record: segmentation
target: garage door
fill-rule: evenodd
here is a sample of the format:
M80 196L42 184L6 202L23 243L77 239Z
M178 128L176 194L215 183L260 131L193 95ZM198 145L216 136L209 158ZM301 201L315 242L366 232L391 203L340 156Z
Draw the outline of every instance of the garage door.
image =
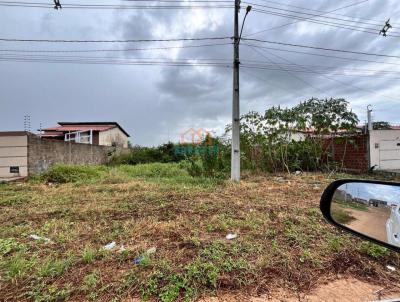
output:
M398 140L382 140L379 144L380 148L380 152L379 153L380 157L380 161L379 168L382 169L400 169L400 141Z
M28 175L27 162L27 137L24 132L24 135L11 135L3 133L0 133L0 178L4 178L23 177Z

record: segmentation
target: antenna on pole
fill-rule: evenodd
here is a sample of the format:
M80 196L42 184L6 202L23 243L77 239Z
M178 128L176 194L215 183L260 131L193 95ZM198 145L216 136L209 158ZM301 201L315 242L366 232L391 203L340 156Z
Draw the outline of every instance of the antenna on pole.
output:
M31 130L31 119L30 115L25 115L24 118L24 131L26 132L30 132Z

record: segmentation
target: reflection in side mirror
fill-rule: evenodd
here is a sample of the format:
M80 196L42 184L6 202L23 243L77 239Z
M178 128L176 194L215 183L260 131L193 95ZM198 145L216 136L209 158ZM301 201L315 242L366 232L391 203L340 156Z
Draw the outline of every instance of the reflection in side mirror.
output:
M337 187L333 194L330 206L330 210L331 218L338 224L344 226L353 231L396 247L400 247L400 186L392 184L383 184L363 182L348 182Z

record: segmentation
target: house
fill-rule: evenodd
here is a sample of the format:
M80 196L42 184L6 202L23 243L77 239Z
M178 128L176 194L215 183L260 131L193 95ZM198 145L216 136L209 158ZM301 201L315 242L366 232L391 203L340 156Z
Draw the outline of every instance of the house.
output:
M130 135L116 122L58 122L57 126L41 129L40 130L40 136L43 138L55 140L70 141L78 143L107 146L119 146L124 148L128 148L128 142Z
M127 144L124 138L128 136L120 128L109 125L107 130L96 128L92 125L87 129L76 126L71 127L69 132L63 132L66 128L57 128L61 131L50 130L45 132L41 135L37 135L26 131L12 131L0 132L0 182L15 179L21 178L42 173L55 164L83 164L92 165L106 164L115 155L122 154L130 150L122 147ZM98 141L97 145L78 141L80 140L92 140L92 143ZM84 136L89 132L89 138Z
M369 199L369 204L370 206L379 207L385 207L387 206L387 202L382 200L376 199Z

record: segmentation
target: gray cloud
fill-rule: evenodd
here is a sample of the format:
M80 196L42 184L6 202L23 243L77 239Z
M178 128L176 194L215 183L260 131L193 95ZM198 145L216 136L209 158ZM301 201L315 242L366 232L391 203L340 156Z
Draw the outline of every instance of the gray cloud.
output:
M214 67L117 66L0 62L0 130L22 130L24 114L30 114L35 128L41 123L46 126L51 125L60 120L114 120L119 122L132 134L134 143L150 145L178 139L180 133L189 127L204 127L221 133L231 117L232 77L231 68ZM366 105L371 104L376 108L375 118L379 120L399 121L395 105L400 94L395 78L375 76L363 77L341 75L345 69L377 69L397 71L397 66L320 57L273 50L258 49L262 56L241 42L241 111L257 110L262 111L273 105L291 105L311 97L343 97L350 101L353 109L364 120ZM0 13L2 37L65 39L134 39L227 36L232 35L233 10L210 10L100 11L49 11L14 8L1 8ZM398 54L398 38L380 36L304 22L261 33L252 37L268 40L387 54ZM192 59L196 62L209 61L230 63L232 59L232 45L150 51L133 51L122 53L101 53L97 56L177 60ZM400 8L394 0L382 5L380 1L372 0L336 13L350 16L385 21L389 16L395 25ZM118 44L112 45L58 45L0 42L0 48L43 49L75 49L156 47L206 44L207 42ZM268 28L287 23L293 20L259 13L252 11L247 19L243 36ZM329 66L333 68L330 73L288 72L276 66L289 63ZM325 52L267 44L261 46L356 58L361 56ZM312 9L327 11L346 5L327 1L313 3ZM256 66L269 64L279 70L244 68L247 63ZM310 1L298 0L289 3L297 6L310 7ZM368 57L367 60L399 62L391 59ZM279 7L275 4L254 1L261 4ZM307 67L306 71L315 71L315 67Z

